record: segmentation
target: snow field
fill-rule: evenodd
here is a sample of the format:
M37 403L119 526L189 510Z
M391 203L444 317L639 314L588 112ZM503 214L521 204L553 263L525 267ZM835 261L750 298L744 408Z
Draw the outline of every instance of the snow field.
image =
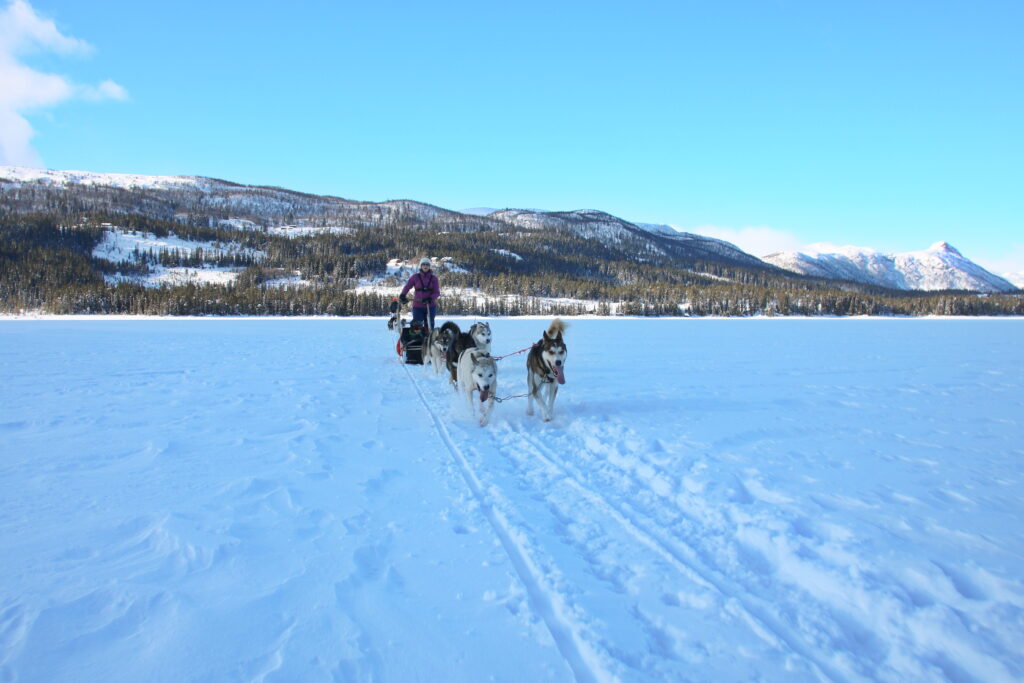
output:
M1024 674L1024 545L1021 534L1024 370L1017 358L1024 326L1018 320L574 320L567 331L568 365L551 424L525 417L525 398L499 404L485 429L433 368L400 365L384 321L321 320L0 321L0 483L0 540L0 677L21 680L772 680L1019 680ZM539 338L546 320L491 320L496 355L516 350ZM525 355L499 361L499 397L525 392Z
M160 237L152 233L132 232L112 228L104 231L103 238L93 251L93 256L115 262L133 261L136 251L144 253L151 251L157 254L172 252L191 255L200 248L208 255L225 256L237 254L261 258L265 256L262 252L242 247L235 243L226 243L204 242L189 240L172 235Z
M191 256L201 248L206 255L226 256L237 253L258 258L265 256L262 252L243 248L234 243L219 243L192 241L173 236L159 237L152 233L134 232L111 228L103 232L103 238L93 251L93 256L117 263L134 261L137 253L178 253ZM172 267L153 265L147 275L128 275L118 274L105 276L106 283L114 285L122 281L141 284L147 287L179 286L191 283L199 285L226 285L237 279L240 269L209 266L200 268Z

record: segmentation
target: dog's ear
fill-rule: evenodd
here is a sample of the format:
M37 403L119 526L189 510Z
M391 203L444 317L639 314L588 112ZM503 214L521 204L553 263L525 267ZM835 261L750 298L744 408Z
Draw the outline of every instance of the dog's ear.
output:
M543 339L546 341L548 341L552 338L550 337L549 336L547 330L543 331Z

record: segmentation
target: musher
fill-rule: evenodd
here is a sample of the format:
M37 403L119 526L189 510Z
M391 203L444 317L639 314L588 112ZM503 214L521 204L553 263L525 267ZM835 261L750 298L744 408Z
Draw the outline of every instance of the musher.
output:
M426 326L429 321L429 330L434 329L434 321L437 307L436 302L440 295L440 288L438 279L431 269L431 261L427 256L419 261L419 271L411 276L398 298L404 304L408 302L407 293L410 289L415 289L412 311L414 324L417 320Z

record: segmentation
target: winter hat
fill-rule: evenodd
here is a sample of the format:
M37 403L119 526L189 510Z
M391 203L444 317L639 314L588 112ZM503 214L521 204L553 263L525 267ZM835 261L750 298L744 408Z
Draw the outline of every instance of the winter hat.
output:
M423 265L427 265L429 267L431 264L429 257L423 257L419 262L419 266L422 267Z

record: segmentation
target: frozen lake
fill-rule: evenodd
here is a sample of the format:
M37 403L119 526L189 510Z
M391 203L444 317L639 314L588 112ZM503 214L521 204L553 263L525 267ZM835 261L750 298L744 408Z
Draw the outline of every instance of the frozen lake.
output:
M0 680L93 681L279 680L284 681L769 680L1014 681L1024 673L1024 319L681 319L569 321L567 376L551 424L525 416L525 398L501 403L487 428L477 427L442 375L397 362L384 320L11 320L0 326ZM547 320L492 319L495 355L516 351L539 338ZM499 397L525 392L525 355L499 361Z

